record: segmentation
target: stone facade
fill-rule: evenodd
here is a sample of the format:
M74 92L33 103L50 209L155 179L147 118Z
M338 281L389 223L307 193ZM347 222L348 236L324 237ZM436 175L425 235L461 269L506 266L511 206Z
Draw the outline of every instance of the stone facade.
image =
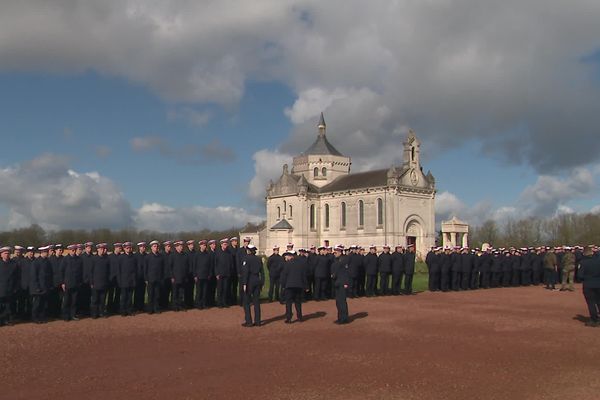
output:
M412 130L408 132L404 145L403 164L385 169L350 174L351 158L341 154L327 141L325 120L321 114L316 141L308 150L293 159L291 171L287 165L283 166L282 174L276 182L271 182L267 189L266 202L267 219L265 230L254 233L255 243L262 254L270 254L274 244L283 247L288 243L293 243L297 247L321 246L327 241L332 245L342 244L348 246L353 244L367 247L372 244L381 248L384 244L395 245L415 244L418 255L424 256L430 247L435 244L435 179L431 173L424 174L420 162L420 143ZM242 232L241 236L249 236Z

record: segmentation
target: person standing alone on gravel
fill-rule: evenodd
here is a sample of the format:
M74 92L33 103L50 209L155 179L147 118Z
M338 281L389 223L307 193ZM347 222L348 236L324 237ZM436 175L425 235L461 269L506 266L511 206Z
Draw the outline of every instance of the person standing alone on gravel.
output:
M583 283L583 294L587 304L590 316L590 321L586 322L586 326L596 327L600 326L598 315L600 311L600 257L594 255L592 246L588 246L584 251L581 261L578 273L578 277Z
M245 256L240 268L240 281L242 288L243 302L245 317L244 327L258 326L262 325L261 320L260 297L261 290L264 284L264 271L262 259L256 256L256 246L249 244L246 248L247 255ZM254 324L252 321L251 309L250 304L252 303L254 307Z

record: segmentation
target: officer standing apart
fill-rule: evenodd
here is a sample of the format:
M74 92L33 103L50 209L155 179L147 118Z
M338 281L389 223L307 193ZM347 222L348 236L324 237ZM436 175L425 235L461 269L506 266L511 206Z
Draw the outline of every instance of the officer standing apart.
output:
M285 323L292 323L292 302L295 306L298 322L303 322L302 309L302 305L303 291L308 291L308 287L307 272L305 267L306 262L302 260L302 257L297 257L292 249L291 251L286 252L284 256L286 260L282 274L281 280L284 290L286 305L286 316Z
M338 319L334 322L337 324L346 324L349 322L347 298L347 294L350 288L350 283L349 262L348 257L343 255L343 249L341 246L337 246L334 251L335 260L332 265L332 276L336 290L336 304L338 315Z
M587 304L590 316L590 320L586 322L586 326L595 327L600 326L600 323L598 315L600 311L600 257L594 255L592 246L587 246L583 253L578 272L578 277L583 283L583 294Z
M256 246L249 244L246 248L246 256L242 262L241 269L241 283L244 297L243 301L244 307L245 321L242 325L243 327L262 326L261 319L260 295L264 282L264 272L262 260L256 254ZM254 323L253 323L251 314L250 303L254 305Z

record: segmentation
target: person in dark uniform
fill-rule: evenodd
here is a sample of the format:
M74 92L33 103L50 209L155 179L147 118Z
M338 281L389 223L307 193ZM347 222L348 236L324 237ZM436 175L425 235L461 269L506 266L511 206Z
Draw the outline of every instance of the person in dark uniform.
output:
M383 252L379 255L378 260L378 270L380 278L380 289L381 295L389 295L389 278L392 271L392 257L390 253L390 246L384 244L383 248Z
M149 243L151 250L145 259L145 263L143 267L144 273L144 278L147 290L148 312L151 314L160 313L160 296L161 286L166 274L166 264L164 255L160 253L160 244L156 239Z
M27 246L24 257L17 261L20 283L21 288L18 295L19 299L19 318L25 321L31 319L31 299L29 290L30 280L30 272L33 266L35 248L32 246Z
M108 312L112 314L116 314L119 312L120 296L120 290L117 279L118 273L119 258L122 254L122 243L113 243L113 253L109 255L110 263L110 284L107 293L107 308Z
M433 246L426 256L425 260L428 270L428 287L429 291L434 292L440 290L440 252L441 248L435 248Z
M492 253L493 249L490 247L480 256L479 260L480 282L480 287L486 289L490 288L491 278L491 270L493 259L496 256Z
M0 250L0 327L12 324L12 313L11 306L13 297L17 290L17 279L18 275L16 262L9 257L12 250L10 247L2 247Z
M62 307L63 319L66 321L78 321L79 319L77 315L77 299L79 290L83 282L83 263L80 257L84 246L77 244L72 244L67 247L70 253L70 254L63 259L63 273L62 284L61 286L64 293Z
M256 246L249 244L246 247L247 254L242 262L241 275L241 281L244 297L244 307L245 321L241 326L248 327L262 325L261 319L260 294L265 281L264 276L264 271L262 259L256 256ZM250 303L254 305L254 321L253 323L251 312Z
M190 309L195 307L194 294L195 281L194 276L195 265L196 258L195 241L190 239L186 241L188 261L189 265L189 272L186 278L184 285L184 304L186 308Z
M63 250L64 251L62 244L57 244L53 246L55 250L50 254L49 259L51 265L53 277L53 287L50 295L49 304L49 313L54 318L60 318L63 293L61 285L63 271L62 273Z
M447 292L450 290L450 286L452 263L452 250L450 247L446 247L445 252L440 255L440 290L443 292Z
M365 256L366 258L365 252L365 248L359 245L358 253L361 258L361 263L359 266L359 275L358 280L357 293L359 297L364 297L366 294L366 275Z
M183 241L174 241L175 251L172 256L171 271L172 294L173 298L174 311L185 311L184 294L186 280L188 276L190 268L189 262L189 258L183 250Z
M172 265L172 258L173 254L171 241L164 241L163 244L163 256L165 263L165 276L162 284L161 285L161 291L159 301L160 307L165 310L169 309L170 305L170 300L172 289L171 275Z
M366 278L366 284L365 293L367 297L372 297L376 294L377 290L377 270L378 264L377 249L375 245L371 245L369 249L369 253L364 257L364 267Z
M481 257L483 253L480 248L475 248L471 256L472 260L472 269L470 277L469 285L469 289L474 290L479 288L480 277L481 265Z
M522 270L521 272L522 256L522 251L518 250L515 250L512 256L512 263L511 261L512 268L512 272L510 286L516 287L521 285L521 278Z
M349 285L350 289L348 293L351 298L355 298L358 297L359 279L362 267L363 261L363 256L359 252L359 248L356 244L350 247L350 254L346 257L348 257L348 262L350 279L351 281ZM336 289L340 286L336 286Z
M349 314L347 300L347 296L351 283L349 261L350 261L348 257L343 255L343 247L335 247L334 252L335 260L332 265L332 275L336 289L336 299L337 317L336 324L347 324L349 321Z
M146 262L146 258L148 255L147 250L147 246L146 242L142 241L142 242L137 243L138 251L136 254L138 261L138 268L136 285L134 289L133 305L135 312L143 312L145 308L146 283L144 277L144 267Z
M404 257L403 246L397 245L394 252L391 254L392 262L392 295L401 295L401 287L404 274Z
M49 246L39 247L40 256L33 262L31 271L30 272L30 281L29 288L31 297L32 309L32 321L39 324L46 322L47 314L47 296L52 287L53 283L52 268L48 259L49 251Z
M460 270L461 274L460 287L461 290L468 290L472 271L473 269L473 258L471 253L468 248L464 247L461 252L460 257Z
M193 275L196 289L195 308L202 309L209 307L208 299L209 287L209 282L214 274L213 267L211 263L211 256L207 249L207 241L202 239L199 243L199 250L195 256L195 260L193 264Z
M532 285L538 286L542 283L543 269L543 259L542 248L538 247L532 255L531 265L532 273L531 272L532 280Z
M415 244L411 244L407 246L407 250L404 254L404 272L405 276L404 283L404 295L413 295L413 289L412 285L415 268L415 260L416 256L415 251Z
M207 304L209 308L216 305L217 280L215 272L217 248L217 244L216 240L212 239L208 241L208 251L210 258L210 267L213 275L209 277L208 286L208 299Z
M107 254L108 246L106 243L100 243L96 245L97 254L94 258L90 273L90 285L92 292L91 303L90 307L91 317L95 319L108 316L106 308L106 295L110 282L110 276L111 272L110 259Z
M504 256L499 251L495 251L492 258L491 263L490 272L491 270L491 278L490 287L495 288L500 286L502 282L503 270L503 264L504 264L503 260Z
M122 316L131 316L134 314L132 302L133 293L137 280L137 274L139 270L138 265L138 259L132 250L133 244L130 242L123 243L124 254L119 257L118 283L121 291L120 310Z
M94 242L86 242L84 245L84 251L81 256L83 264L83 282L78 295L78 308L81 315L89 316L90 314L91 295L92 295L90 284L90 274L93 263L94 254L93 253Z
M297 316L297 321L303 322L302 307L303 292L308 290L308 286L306 266L307 263L303 257L297 257L292 250L284 255L286 260L282 274L281 281L284 291L286 306L286 316L285 323L292 323L292 303L295 307Z
M520 281L522 286L527 286L531 285L532 263L533 259L533 255L532 250L528 249L523 249L523 254L521 258L521 264L520 268L521 272L521 277Z
M456 246L453 251L451 255L451 288L453 291L457 291L461 290L460 283L461 285L462 275L461 253L462 247Z
M229 239L229 244L227 250L232 256L232 260L231 269L229 273L228 288L228 292L227 301L229 305L233 305L237 304L242 306L242 299L238 297L239 291L239 274L240 264L242 261L242 252L239 246L238 237L234 237Z
M578 271L578 277L583 283L582 287L583 293L588 309L590 316L590 320L586 322L586 326L596 327L600 326L599 316L600 308L600 257L594 255L593 247L589 246L584 249L580 263L580 267Z
M280 279L281 273L283 266L283 259L279 252L279 246L273 246L273 254L268 258L267 265L267 269L269 273L269 286L268 297L270 303L275 299L275 301L281 301L281 290Z
M217 281L217 307L222 308L228 306L228 296L230 288L229 280L231 273L234 260L233 256L228 249L228 239L222 239L220 242L221 247L219 251L216 252L215 269L215 274Z
M315 278L315 284L314 299L317 301L321 301L326 300L327 296L326 289L327 291L327 284L328 280L331 275L330 266L330 262L329 258L326 253L326 247L318 247L319 255L317 256L315 269L314 274Z
M315 271L317 263L318 257L316 246L312 245L306 255L307 257L307 262L308 266L307 271L307 275L309 291L307 294L307 299L310 298L315 299Z

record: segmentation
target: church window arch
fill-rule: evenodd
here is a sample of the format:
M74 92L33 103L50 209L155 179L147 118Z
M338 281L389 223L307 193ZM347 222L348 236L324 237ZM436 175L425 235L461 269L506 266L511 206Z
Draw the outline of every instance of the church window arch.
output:
M341 228L345 228L346 226L346 204L347 203L343 202L341 204Z
M287 209L287 203L284 199L283 204L283 212L286 213Z
M310 206L310 211L309 215L310 221L310 229L313 230L315 229L315 206L316 205L312 204Z
M313 171L314 176L315 178L318 177L319 168L317 167L315 167Z
M359 200L358 205L358 223L359 227L363 227L364 225L364 202L363 200Z
M280 219L281 217L281 209L278 205L277 210L277 219Z
M330 208L329 204L325 204L324 216L325 221L324 222L325 228L329 228L330 224Z
M382 224L383 226L383 200L380 198L378 198L377 201L377 225L381 226Z
M415 159L415 148L414 145L411 149L411 161L413 161L414 163Z
M293 218L293 209L292 205L289 205L289 217L292 218Z
M323 167L321 171L321 175L324 177L328 176L327 175L327 168L325 167Z

